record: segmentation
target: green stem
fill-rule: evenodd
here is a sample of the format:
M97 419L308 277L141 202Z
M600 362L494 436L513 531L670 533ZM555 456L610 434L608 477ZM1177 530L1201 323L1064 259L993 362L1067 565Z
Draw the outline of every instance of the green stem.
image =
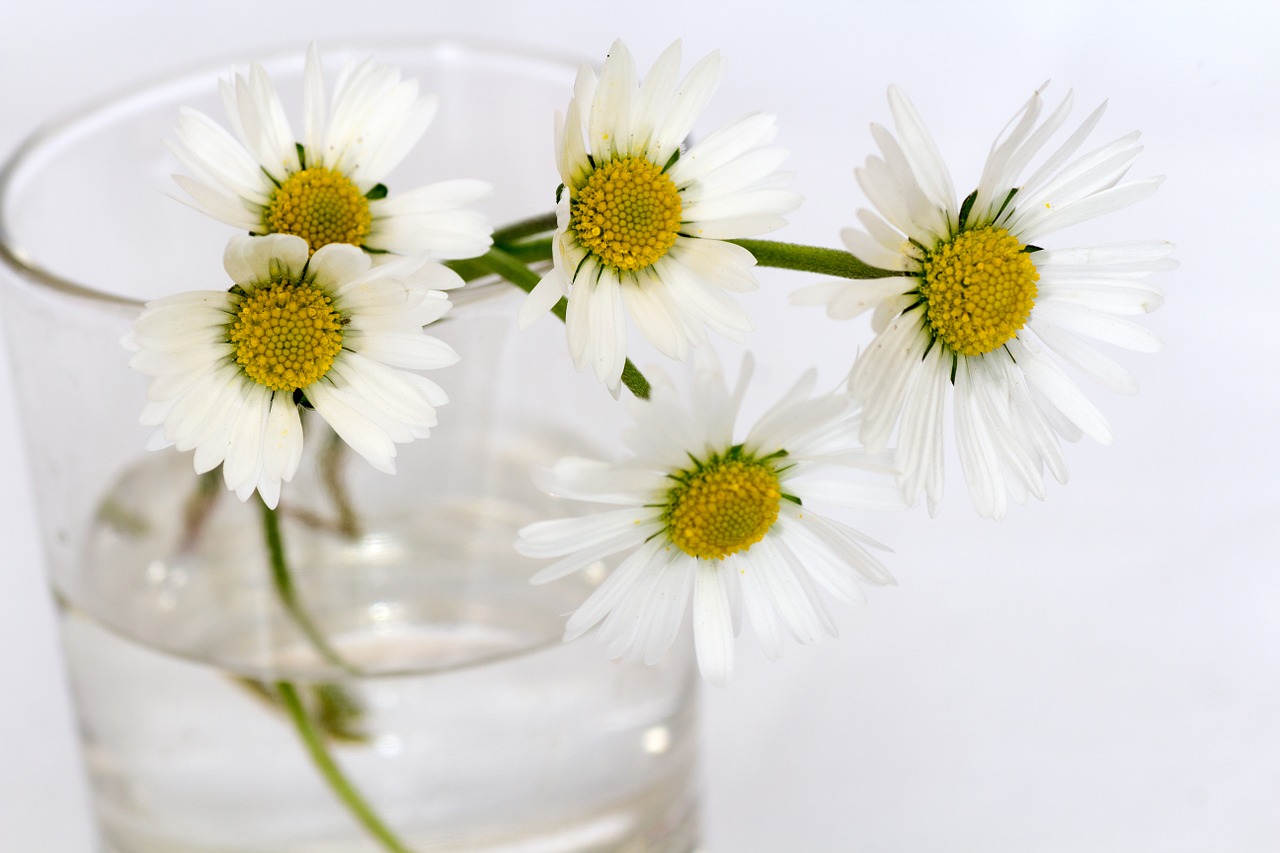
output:
M556 212L550 212L533 216L516 222L494 231L493 236L494 243L505 246L523 239L555 231L558 226Z
M260 502L264 535L269 553L273 581L277 592L288 613L315 649L325 661L353 675L360 675L359 670L339 655L324 635L314 624L299 600L287 564L278 516L275 510Z
M497 247L507 254L526 264L531 264L548 261L552 258L551 239L531 240L516 244L502 244ZM495 274L482 258L447 261L445 265L451 268L468 282L490 275Z
M853 279L869 279L907 275L903 272L881 269L865 264L852 254L841 250L762 240L741 239L727 241L748 249L755 257L758 265Z
M519 287L527 293L532 291L541 279L539 275L528 268L525 263L502 249L494 248L476 260L485 264L491 272L496 274ZM624 364L621 380L635 397L642 399L648 399L651 387L650 383L628 358ZM561 321L565 321L567 312L567 302L562 297L551 310Z
M308 715L295 686L291 682L281 681L274 684L292 722L305 746L310 757L333 792L365 829L391 853L411 853L364 800L359 792L343 773L328 750L321 734Z

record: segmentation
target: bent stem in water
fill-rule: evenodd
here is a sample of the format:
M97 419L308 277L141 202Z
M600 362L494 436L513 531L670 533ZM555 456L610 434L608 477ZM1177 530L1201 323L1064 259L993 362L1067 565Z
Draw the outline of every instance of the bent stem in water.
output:
M308 711L296 686L290 681L277 681L274 685L274 692L302 741L312 761L331 790L356 819L390 853L411 853L408 849L385 824L341 770L327 747L325 733ZM360 671L338 654L302 607L288 567L278 516L275 510L262 503L263 531L271 565L273 584L286 610L319 655L329 663L357 676ZM343 705L345 714L359 716L361 710L340 687L333 685L317 685L315 692L322 714L327 703Z
M324 635L315 625L299 600L287 565L277 511L260 502L262 513L263 530L270 560L273 584L282 603L292 619L318 654L328 663L339 668L352 675L360 675L360 671L344 658L333 648Z
M342 771L327 748L322 733L313 723L294 685L286 680L275 683L275 688L311 759L334 794L360 823L384 848L392 853L411 853L410 849L404 845L365 801L360 793Z

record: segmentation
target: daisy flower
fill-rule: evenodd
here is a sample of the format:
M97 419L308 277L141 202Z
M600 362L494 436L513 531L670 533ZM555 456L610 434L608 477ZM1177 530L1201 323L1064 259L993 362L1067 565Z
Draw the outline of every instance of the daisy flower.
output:
M141 421L159 427L148 446L194 450L194 469L200 474L222 464L225 483L245 501L256 489L267 506L276 507L282 481L290 481L298 466L304 442L298 405L310 405L352 447L380 471L394 472L395 444L427 436L447 395L433 382L409 370L441 367L457 362L457 354L445 343L423 334L423 326L441 317L451 305L441 290L462 286L462 280L448 268L416 258L400 258L375 266L369 256L352 245L330 244L310 255L306 241L293 235L234 236L225 251L224 266L235 285L227 291L195 291L148 302L123 344L135 352L129 365L152 378Z
M571 641L600 623L598 638L611 656L656 663L673 643L692 597L694 640L701 673L711 683L726 685L733 667L733 643L744 606L765 653L773 660L780 654L783 630L803 644L837 632L818 592L821 587L843 602L862 599L856 576L877 585L893 579L865 547L876 544L853 529L812 511L810 499L863 507L901 506L901 498L892 483L850 482L847 469L886 471L887 460L864 453L852 438L858 415L855 402L847 394L811 396L816 375L811 371L736 444L733 437L736 416L751 370L747 359L736 387L730 394L716 365L701 359L689 405L685 404L665 376L656 375L650 399L632 401L636 424L625 440L633 456L615 464L569 457L537 477L541 488L555 495L614 507L589 516L538 522L521 529L516 550L534 558L559 558L534 576L533 583L549 582L625 553L612 573L568 620L564 638Z
M344 67L326 110L320 56L313 45L308 51L304 69L303 133L300 141L291 128L278 94L261 65L252 64L247 77L236 74L233 81L220 81L220 92L233 134L199 111L182 108L174 140L169 147L190 175L173 176L197 210L252 234L290 233L305 239L313 251L331 243L348 243L376 253L410 254L427 252L437 259L471 258L484 253L491 244L491 228L485 216L464 207L490 193L490 185L473 179L440 182L389 197L382 181L400 163L428 128L438 105L435 96L420 97L416 80L401 80L399 70L368 61Z
M943 437L946 399L953 398L955 434L961 465L974 505L982 516L1002 516L1009 497L1021 503L1030 494L1043 499L1045 466L1062 483L1067 475L1059 438L1075 441L1083 434L1107 444L1113 435L1105 419L1057 363L1059 359L1117 391L1135 393L1134 378L1088 339L1146 352L1159 348L1154 335L1125 317L1158 308L1163 296L1147 275L1173 267L1170 243L1140 242L1081 248L1043 249L1039 239L1051 232L1135 203L1155 193L1162 178L1120 182L1141 151L1136 131L1083 155L1075 156L1103 114L1102 104L1025 179L1020 175L1069 116L1071 95L1041 123L1043 103L1038 90L994 143L976 190L960 202L934 143L907 97L895 86L887 96L898 134L871 126L883 157L871 156L855 176L878 212L858 212L864 230L847 229L842 235L851 252L867 263L902 274L870 281L824 283L796 292L795 303L826 304L830 317L845 320L873 307L876 338L854 363L849 390L865 402L861 438L871 452L885 447L896 425L898 478L909 503L923 490L933 513L943 491Z
M556 116L557 165L562 182L557 205L558 226L553 239L553 266L523 304L518 321L526 327L567 295L567 339L576 369L589 365L616 396L626 356L625 312L645 338L667 357L684 360L690 345L705 342L707 329L739 342L752 327L746 313L729 295L755 289L754 258L746 249L723 241L762 234L786 224L781 215L799 205L799 196L781 186L788 176L775 172L787 153L767 145L777 132L773 115L753 114L712 134L682 154L680 147L717 86L722 71L718 53L703 58L677 86L681 54L680 42L670 45L639 85L630 53L620 40L614 44L598 78L590 67L582 66L565 117Z

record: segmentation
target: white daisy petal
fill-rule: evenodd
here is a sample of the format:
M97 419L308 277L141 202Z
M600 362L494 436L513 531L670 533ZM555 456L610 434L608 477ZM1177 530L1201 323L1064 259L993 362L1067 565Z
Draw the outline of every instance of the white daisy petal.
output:
M272 394L265 386L255 385L248 389L232 429L226 459L223 466L224 479L228 488L235 490L242 500L248 496L241 491L246 486L255 486L262 460L263 438Z
M517 320L520 328L526 328L547 312L562 298L568 295L568 281L562 271L557 267L548 271L530 293L519 309Z
M777 135L776 116L758 112L714 132L698 142L682 155L669 172L670 177L680 186L700 180L705 176L730 165L736 160L763 145L767 145Z
M1035 319L1043 325L1053 326L1127 349L1140 352L1157 352L1160 348L1160 342L1153 332L1128 320L1080 306L1045 301L1036 306Z
M695 575L683 561L673 560L660 567L661 576L652 595L647 611L649 618L641 630L640 647L643 663L650 665L658 664L676 639L692 592Z
M308 45L304 68L303 82L304 86L303 97L303 144L308 154L308 159L319 159L323 150L326 124L326 106L325 101L322 64L316 43Z
M824 623L829 623L829 619L812 600L784 555L776 549L770 539L766 537L751 548L756 552L753 565L759 575L770 600L777 609L778 613L791 636L803 645L819 642L824 632Z
M174 180L191 198L193 207L225 223L244 230L252 230L260 226L261 221L254 208L239 197L228 195L194 179L181 175L174 175Z
M782 652L783 637L779 618L763 578L763 573L752 566L750 570L743 570L740 579L744 607L763 652L769 660L777 660Z
M899 251L888 249L880 242L869 234L851 228L841 229L840 235L842 240L853 255L864 263L883 269L898 270L905 269L905 260ZM901 240L895 240L895 249L901 244Z
M665 356L682 361L687 354L689 339L683 329L679 315L661 289L647 287L642 283L634 285L624 284L622 288L623 304L639 331Z
M1026 341L1016 340L1008 344L1011 353L1021 369L1029 384L1045 397L1060 412L1086 434L1103 444L1109 444L1112 439L1112 432L1104 417L1071 380L1058 367L1028 346Z
M565 637L572 640L599 625L596 635L609 656L657 662L676 638L692 589L694 638L702 674L711 683L724 684L732 672L734 640L744 609L768 657L778 657L784 631L805 644L837 631L818 590L826 589L845 602L862 599L854 576L879 585L893 580L867 550L875 542L846 526L821 518L809 498L836 496L846 505L898 505L883 496L891 489L892 466L872 463L857 445L853 403L846 395L813 394L817 373L809 372L758 421L745 440L735 442L734 422L752 372L752 359L745 357L736 386L729 390L715 355L707 349L696 357L692 387L686 399L662 371L653 372L650 398L631 401L636 423L626 439L635 456L614 464L576 458L564 459L535 481L552 495L594 503L602 508L583 517L536 522L520 530L517 552L556 560L533 577L540 584L626 554L604 582L568 620ZM885 482L869 485L845 480L836 494L836 469L856 465L878 473Z
M456 364L460 357L448 344L435 338L410 331L391 333L363 334L354 329L346 335L346 342L351 350L394 367L410 369L432 369Z
M951 208L955 202L955 190L950 174L921 118L905 94L896 86L890 86L888 93L889 105L895 121L895 126L902 140L903 150L926 196L939 208Z
M944 357L943 348L935 346L926 356L913 381L902 416L897 455L901 469L901 481L904 497L912 505L921 490L925 491L932 514L941 499L943 484L944 451L943 436L946 394L949 383L950 360Z
M301 460L303 445L302 426L297 407L288 394L277 393L272 396L263 438L264 477L277 485L282 481L291 480Z
M888 573L865 550L855 544L842 543L841 557L806 527L813 514L784 513L779 520L778 548L791 563L799 575L801 571L838 600L847 604L862 604L867 599L856 578ZM871 567L870 571L856 570L854 566L864 562ZM850 560L851 555L857 562Z
M393 471L394 443L426 437L436 424L436 408L448 400L436 383L400 368L430 368L456 362L457 354L444 343L424 334L424 325L440 317L449 304L443 293L422 288L420 282L436 280L422 258L402 258L371 268L369 257L351 245L330 244L310 257L306 241L291 235L276 234L259 237L233 236L223 259L233 284L232 291L185 293L147 304L122 344L132 350L131 366L152 378L141 421L164 428L147 446L194 450L193 465L198 474L222 465L224 481L243 500L256 491L272 507L300 464L304 438L295 395L301 394L345 441L380 470ZM285 353L307 340L316 348L309 358L280 360L277 339L288 340Z
M302 138L295 137L278 93L261 66L254 64L248 74L218 83L230 132L196 110L181 109L171 149L189 175L174 176L193 207L234 227L255 233L275 231L298 234L318 249L329 243L352 243L372 251L411 254L430 250L437 259L469 258L483 254L491 244L491 228L485 216L466 207L488 192L488 184L475 180L449 181L385 198L369 198L370 191L403 159L424 134L437 109L436 97L419 93L416 81L401 80L399 71L369 62L343 69L334 90L331 108L326 109L322 64L314 44L308 48L303 75ZM347 217L333 222L326 213L320 226L311 214L317 204L328 210L337 192Z
M600 73L587 120L587 137L592 155L597 162L609 162L621 146L629 142L631 132L632 100L636 86L636 73L630 53L622 41L617 39L612 46Z
M746 249L731 243L720 241L677 238L670 252L671 257L678 261L691 273L699 279L713 282L718 288L733 292L752 292L759 286L752 271L756 264L754 256Z
M1043 121L1041 93L1035 92L994 141L975 191L957 206L947 170L917 112L897 88L888 96L897 136L875 125L871 130L882 156L871 156L854 174L876 210L858 212L861 230L847 229L841 235L853 254L880 269L905 272L910 276L853 283L823 282L793 294L794 304L823 305L833 319L848 319L871 309L875 339L859 354L849 375L849 391L863 402L861 434L868 451L877 455L897 434L901 485L908 502L924 490L932 514L940 503L943 484L945 411L950 394L955 440L970 495L981 515L998 516L1009 499L1044 496L1044 468L1065 483L1066 469L1060 442L1088 435L1105 444L1112 434L1103 416L1036 341L1041 339L1053 355L1114 390L1132 394L1137 384L1128 371L1092 346L1088 339L1147 353L1159 348L1155 335L1125 317L1150 312L1163 302L1163 292L1147 276L1174 268L1170 244L1158 241L1058 249L1043 246L1041 237L1149 197L1162 181L1155 177L1121 183L1142 149L1136 132L1078 155L1103 113L1100 106L1058 146L1050 147L1073 107L1070 93ZM1038 157L1041 165L1025 180L1021 173Z
M396 453L393 440L376 423L370 416L357 410L347 403L327 383L321 382L308 387L308 398L318 412L329 424L340 437L375 468L386 473L394 473L394 457Z
M566 624L564 638L567 642L580 636L604 619L617 603L621 601L644 574L653 570L652 563L658 559L661 551L661 544L655 540L643 546L625 559L619 565L573 614Z
M202 183L227 190L228 194L241 199L252 206L266 204L274 188L272 181L264 172L259 161L246 151L237 138L201 112L187 108L180 108L174 140L167 146L185 168L194 173L194 178Z
M745 312L723 294L754 289L753 258L746 250L720 242L764 233L786 224L782 215L799 204L799 196L784 187L785 176L776 170L785 154L767 146L775 132L773 116L753 116L715 132L681 156L678 150L716 87L722 66L717 53L703 58L676 87L680 53L679 43L669 47L641 83L626 45L616 41L598 77L585 65L580 71L564 119L554 124L557 169L565 185L557 210L558 227L553 240L553 265L523 305L518 322L527 325L567 295L566 334L574 366L581 371L590 363L597 378L616 394L626 357L625 317L629 315L643 336L668 357L682 359L712 331L739 341L749 326ZM616 200L634 195L663 214L637 226Z
M1101 384L1119 393L1134 394L1138 389L1136 380L1130 372L1111 359L1087 344L1074 334L1062 328L1053 325L1040 323L1033 318L1029 325L1039 338L1057 355L1065 361L1088 374Z
M582 518L571 518L537 522L521 529L516 550L527 556L541 558L560 556L578 549L591 549L617 541L627 542L639 535L641 542L647 537L641 530L652 521L652 513L631 507Z
M647 151L655 133L669 112L681 63L681 42L677 39L662 53L642 81L639 93L634 101L633 114L627 151Z
M698 62L679 85L662 125L655 129L649 149L656 162L664 164L688 136L697 117L706 106L718 85L723 66L718 52L713 52Z
M718 686L727 686L732 674L734 659L734 640L735 632L729 606L729 598L723 569L715 565L699 563L694 586L693 620L695 644L700 672L709 683Z

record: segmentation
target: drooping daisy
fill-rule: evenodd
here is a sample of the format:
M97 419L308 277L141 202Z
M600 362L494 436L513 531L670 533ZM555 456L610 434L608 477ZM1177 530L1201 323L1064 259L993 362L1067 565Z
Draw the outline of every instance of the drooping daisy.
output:
M437 108L436 96L419 96L417 81L401 79L399 70L368 61L343 68L326 112L321 60L314 45L308 50L304 72L304 128L300 141L291 128L278 94L261 65L252 64L247 77L236 74L233 81L220 81L221 94L233 134L199 111L183 107L171 149L190 175L173 176L199 211L252 234L289 233L305 238L313 251L330 243L349 243L370 251L409 254L427 252L437 260L467 258L483 254L491 244L491 226L483 214L465 207L490 193L490 185L479 180L451 180L388 196L383 180L402 161L428 128Z
M298 407L305 401L352 447L380 471L394 472L395 444L425 437L436 423L436 408L448 401L440 386L411 370L438 368L458 361L450 346L423 333L423 327L441 317L451 305L442 290L462 286L462 280L446 267L417 258L400 258L375 266L369 256L350 244L330 244L310 255L305 240L291 235L234 236L225 251L224 266L235 285L228 291L195 291L148 302L123 344L135 352L130 366L153 378L141 421L159 427L148 446L193 450L197 474L222 466L225 483L245 501L256 489L267 506L276 507L282 481L289 482L298 467L304 442Z
M799 196L781 186L788 177L776 171L787 153L768 145L776 133L774 116L757 114L720 129L683 153L679 149L718 83L722 64L717 52L707 56L677 85L682 49L677 41L663 53L640 85L628 49L620 40L614 44L599 77L584 64L564 118L556 117L557 164L563 185L558 195L558 226L553 243L554 264L523 304L518 320L525 327L567 294L567 338L576 368L591 364L595 373L616 395L626 355L625 312L643 335L667 357L684 360L690 345L704 342L706 328L739 342L751 327L747 314L729 295L756 288L751 253L725 240L759 235L786 224L781 215L799 205Z
M842 523L821 516L810 507L810 500L880 508L902 505L894 484L849 481L849 470L887 471L888 459L864 453L856 443L857 406L848 394L811 396L816 376L811 372L761 418L740 443L734 441L734 423L751 369L747 360L733 393L728 392L717 365L701 360L688 406L664 375L656 374L650 400L632 400L636 424L625 439L633 456L616 464L577 458L565 458L539 477L539 486L554 495L618 507L584 517L538 522L520 530L517 550L530 557L559 558L532 578L535 583L549 582L626 552L617 567L567 622L564 640L573 640L601 622L598 638L612 656L657 663L675 639L692 596L694 638L700 668L707 681L724 686L733 668L733 645L743 605L766 654L772 659L780 655L783 630L804 644L837 632L818 591L821 587L843 602L862 599L855 576L879 585L893 580L865 546L876 544Z
M1112 437L1107 421L1048 353L1117 391L1133 393L1137 385L1127 371L1089 342L1090 338L1137 351L1154 351L1159 345L1151 333L1124 317L1148 312L1162 304L1161 292L1146 276L1174 267L1167 242L1141 242L1069 249L1041 249L1041 236L1139 201L1156 192L1161 177L1120 183L1141 150L1137 131L1080 156L1074 156L1102 116L1103 104L1025 179L1019 177L1068 117L1071 95L1039 125L1043 103L1038 90L993 145L976 191L958 202L949 173L915 109L900 90L891 87L888 97L898 136L874 124L871 130L883 156L869 158L856 177L878 212L858 211L864 231L848 229L842 235L851 252L869 264L906 275L869 281L823 283L797 292L795 303L826 304L830 317L845 320L873 307L877 337L856 361L848 387L866 406L860 435L869 450L883 449L897 425L897 462L906 499L912 503L923 488L932 513L942 495L945 400L953 396L956 443L972 501L982 516L1001 516L1009 498L1044 497L1043 467L1064 483L1067 475L1059 437L1075 441L1084 433L1106 444Z

